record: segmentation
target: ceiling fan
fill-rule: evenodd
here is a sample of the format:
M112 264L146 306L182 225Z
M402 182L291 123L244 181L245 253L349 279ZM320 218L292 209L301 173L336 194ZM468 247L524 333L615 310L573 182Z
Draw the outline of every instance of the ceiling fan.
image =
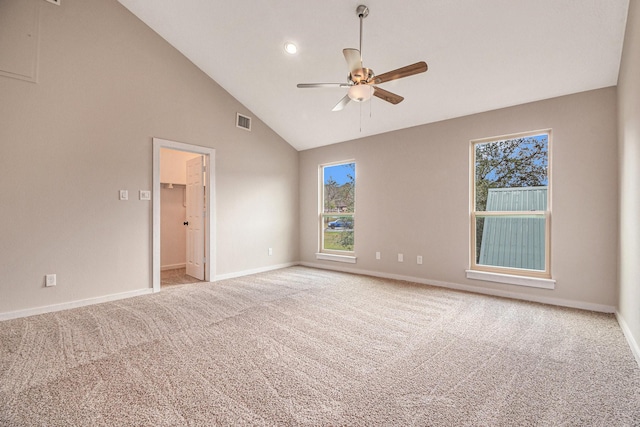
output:
M350 101L361 102L368 101L373 95L393 104L399 104L404 98L401 96L380 88L375 85L428 71L428 67L426 62L422 61L384 73L379 75L375 75L372 69L364 68L362 64L362 36L363 20L369 15L369 10L367 6L363 5L359 5L355 11L360 21L360 49L348 48L343 49L343 53L349 69L349 73L347 83L301 83L296 86L299 88L319 88L332 87L349 88L348 92L335 106L331 111L341 111Z

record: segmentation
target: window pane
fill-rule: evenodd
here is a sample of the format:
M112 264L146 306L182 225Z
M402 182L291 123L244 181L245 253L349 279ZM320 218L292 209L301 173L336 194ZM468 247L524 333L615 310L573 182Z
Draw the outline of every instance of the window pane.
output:
M327 166L323 168L323 181L324 185L323 204L323 213L331 213L354 212L355 190L355 163L349 163L339 165Z
M542 215L507 215L503 216L476 217L476 263L480 265L527 269L545 271L545 250L546 246L545 237L546 218Z
M547 210L547 198L546 189L548 185L548 134L539 135L485 143L475 144L475 201L476 211L502 211ZM533 189L544 189L543 192L527 191ZM499 189L505 189L502 193Z
M323 219L323 249L329 250L352 251L354 247L354 218L351 216L325 216Z

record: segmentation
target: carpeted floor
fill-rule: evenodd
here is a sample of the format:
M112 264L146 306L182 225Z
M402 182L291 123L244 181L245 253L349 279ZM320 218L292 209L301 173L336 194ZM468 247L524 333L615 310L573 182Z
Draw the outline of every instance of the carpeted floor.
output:
M203 282L195 278L186 274L186 268L180 268L174 269L161 271L161 287L164 288L170 286L188 284Z
M210 426L217 425L410 426L640 426L640 372L614 316L483 296L408 283L299 267L291 268L218 282L169 287L161 293L33 317L0 322L0 426Z

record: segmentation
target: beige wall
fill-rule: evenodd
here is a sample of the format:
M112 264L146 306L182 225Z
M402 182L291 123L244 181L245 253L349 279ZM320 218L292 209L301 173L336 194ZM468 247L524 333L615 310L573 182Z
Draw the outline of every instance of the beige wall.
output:
M627 333L632 336L635 346L636 357L640 364L640 0L631 0L630 5L618 86L619 145L620 167L620 259L619 276L620 284L618 309L620 317L627 327Z
M230 274L300 261L333 267L336 263L317 261L317 164L348 159L357 161L357 269L545 298L619 307L637 341L640 336L640 267L640 228L637 223L640 158L638 2L632 0L618 98L613 87L451 120L298 153L255 117L251 133L234 128L235 112L252 115L232 97L114 0L66 0L59 7L35 0L41 9L38 84L0 76L0 192L3 202L0 212L0 313L151 288L151 203L137 200L137 190L151 190L152 136L216 148L216 275ZM553 131L553 169L552 270L558 286L552 291L468 280L463 272L468 267L469 139L552 127ZM616 101L620 110L620 262L617 270L618 216ZM44 289L43 280L46 273L58 274L58 287ZM117 200L119 189L129 189L130 201ZM405 255L405 263L395 261L398 251ZM424 265L415 264L415 255L424 256ZM618 271L620 282L620 300L616 287ZM382 252L382 260L375 260L375 251ZM267 247L274 247L274 256L268 256Z
M306 263L342 268L348 265L315 259L318 243L318 164L349 159L356 160L356 248L357 264L351 267L360 270L468 286L495 291L532 295L541 298L579 302L591 307L612 309L616 304L617 192L616 115L616 88L607 88L441 122L301 152L300 158L301 260ZM465 271L469 266L469 141L474 139L552 127L552 273L557 282L555 291L465 279ZM416 255L424 256L424 265L416 265ZM405 262L399 263L396 256L399 252L404 254ZM382 260L375 260L375 251L382 252Z
M254 116L251 133L235 128L236 111L252 116L245 108L115 0L66 0L59 6L36 0L41 9L38 84L0 76L0 192L3 201L0 210L0 313L50 305L142 289L151 288L151 201L138 201L137 190L152 190L152 136L216 149L216 274L227 274L295 262L298 257L298 153ZM44 289L44 274L57 273L58 286ZM119 189L129 189L130 201L118 201ZM274 247L274 256L268 256L267 247Z
M179 184L186 185L186 164L188 160L201 156L200 154L186 152L162 148L160 151L160 182L170 184Z

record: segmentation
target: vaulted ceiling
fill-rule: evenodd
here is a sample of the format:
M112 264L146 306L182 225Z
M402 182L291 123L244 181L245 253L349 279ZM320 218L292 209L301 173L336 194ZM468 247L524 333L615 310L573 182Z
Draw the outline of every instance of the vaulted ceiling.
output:
M573 93L615 85L617 81L629 0L360 0L232 0L118 0L126 7L182 53L296 149L302 150L461 116ZM323 82L347 82L348 69L341 49L359 46L359 20L355 11L359 4L366 4L371 12L364 20L362 52L364 66L378 74L423 60L430 69L425 73L381 84L381 88L403 96L404 102L393 105L375 97L369 102L348 104L341 112L332 112L332 107L347 93L345 88L298 89L296 83ZM287 41L297 44L298 53L292 56L282 49Z

